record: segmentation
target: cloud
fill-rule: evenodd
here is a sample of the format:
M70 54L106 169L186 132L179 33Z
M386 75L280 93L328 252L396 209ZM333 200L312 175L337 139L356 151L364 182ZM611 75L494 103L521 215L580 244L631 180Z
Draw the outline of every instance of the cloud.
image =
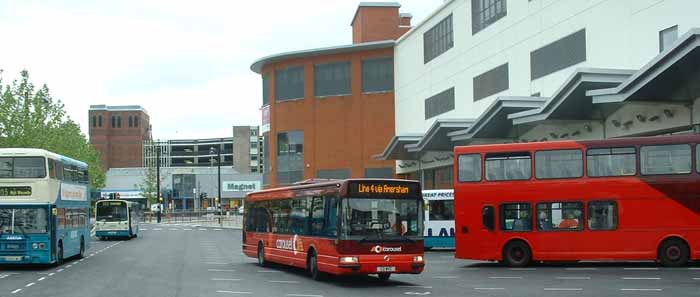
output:
M48 84L54 97L63 101L70 116L87 132L87 110L91 104L140 105L149 111L154 137L163 139L180 138L229 137L233 125L260 125L261 78L249 70L250 64L261 57L280 52L352 43L349 24L359 1L308 0L304 1L199 1L167 0L145 1L136 0L114 1L96 1L78 0L52 2L14 1L0 2L0 26L3 32L3 42L0 46L0 69L4 69L3 80L7 82L19 76L19 70L28 69L35 84ZM443 0L402 0L402 12L412 12L415 23L440 5Z

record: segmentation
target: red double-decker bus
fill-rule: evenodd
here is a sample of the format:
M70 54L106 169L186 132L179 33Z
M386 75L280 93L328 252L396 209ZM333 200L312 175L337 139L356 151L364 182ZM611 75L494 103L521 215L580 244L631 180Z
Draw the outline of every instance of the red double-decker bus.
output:
M248 256L257 258L260 265L273 262L307 269L312 278L317 280L328 274L340 275L349 274L377 274L380 279L387 280L392 273L404 273L417 274L422 272L425 265L423 255L423 203L420 184L415 181L380 179L350 179L346 180L311 180L288 187L253 192L246 196L242 251Z
M456 258L501 261L512 266L524 266L533 261L622 260L657 260L667 266L681 266L700 257L700 135L685 135L584 141L567 141L467 146L454 148L456 157L455 170Z

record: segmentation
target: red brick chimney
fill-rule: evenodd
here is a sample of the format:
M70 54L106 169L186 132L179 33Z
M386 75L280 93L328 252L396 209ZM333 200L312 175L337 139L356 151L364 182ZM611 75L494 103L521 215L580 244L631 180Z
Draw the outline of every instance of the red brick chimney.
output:
M411 25L411 14L399 13L400 4L395 2L361 2L358 6L351 24L353 31L353 44L376 41L387 40L395 40L409 30Z

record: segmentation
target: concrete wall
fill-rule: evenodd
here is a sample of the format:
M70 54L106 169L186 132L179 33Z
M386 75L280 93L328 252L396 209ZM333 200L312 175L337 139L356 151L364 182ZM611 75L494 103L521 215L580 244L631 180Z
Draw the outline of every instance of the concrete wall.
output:
M630 69L638 69L659 53L659 31L677 24L679 37L692 27L700 27L696 12L700 10L700 1L674 0L661 1L647 0L553 0L507 1L507 15L493 24L473 35L471 27L471 0L454 0L446 2L445 6L401 38L395 48L396 134L415 133L424 133L436 118L476 118L500 95L525 96L539 92L544 97L551 96L577 67L596 67ZM584 28L586 32L586 61L534 80L530 80L530 52ZM423 33L451 13L453 15L454 47L428 63L423 64ZM472 82L474 77L504 63L509 64L509 89L480 100L474 103ZM456 97L454 110L427 120L423 117L425 99L450 87L455 87Z

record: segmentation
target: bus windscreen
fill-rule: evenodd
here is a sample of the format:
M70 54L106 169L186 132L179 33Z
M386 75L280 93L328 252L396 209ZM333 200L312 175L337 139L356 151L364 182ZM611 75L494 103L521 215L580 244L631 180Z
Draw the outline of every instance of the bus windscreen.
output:
M423 224L421 216L422 208L422 202L415 199L373 198L369 199L365 198L351 198L343 199L342 206L343 217L341 234L343 239L371 241L398 240L412 240L417 236L421 236L423 232Z
M96 211L96 221L105 221L109 222L118 221L124 221L128 219L128 216L126 204L124 202L116 201L111 201L107 202L102 202L97 204Z

